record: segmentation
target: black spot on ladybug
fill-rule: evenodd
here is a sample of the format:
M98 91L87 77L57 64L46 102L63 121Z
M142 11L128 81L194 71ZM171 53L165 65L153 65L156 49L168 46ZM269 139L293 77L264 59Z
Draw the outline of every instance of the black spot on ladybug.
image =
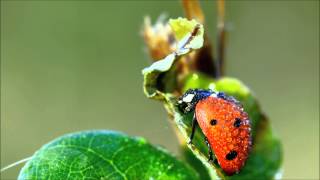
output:
M232 160L236 158L237 156L237 152L233 150L231 151L226 155L226 159L228 160Z
M235 121L233 125L235 125L233 126L237 128L240 127L241 123L241 119L239 118L235 118Z
M217 124L217 120L213 119L210 121L211 126L212 125L213 126Z

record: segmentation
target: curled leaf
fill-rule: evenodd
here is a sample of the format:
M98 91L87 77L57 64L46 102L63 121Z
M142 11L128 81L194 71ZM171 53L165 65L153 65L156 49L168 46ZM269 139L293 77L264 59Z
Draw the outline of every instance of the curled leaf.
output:
M150 98L161 99L165 96L162 96L160 91L167 92L173 92L177 87L177 77L175 69L173 68L176 61L181 57L189 53L193 50L201 48L203 44L203 26L198 23L194 20L189 22L189 21L183 18L180 18L176 20L170 20L171 25L174 29L175 34L182 38L178 41L179 46L177 50L167 56L163 59L155 62L149 67L145 68L142 72L144 79L144 93ZM190 32L183 29L186 28L191 31Z
M175 74L175 62L190 51L174 56L171 54L161 62L155 63L143 71L144 79L144 87L147 97L162 101L169 115L173 121L183 147L187 146L192 151L193 155L197 157L207 169L212 179L222 178L223 179L236 179L240 178L251 179L273 179L278 172L282 161L282 154L281 143L273 134L269 122L262 112L256 99L247 87L240 81L234 78L222 78L217 80L210 78L206 75L194 73L185 78L183 82L174 81L178 74ZM207 161L208 157L208 151L207 146L204 141L204 135L200 130L196 131L192 145L187 145L191 131L192 113L186 114L182 114L176 106L177 99L181 93L191 88L210 89L217 91L224 92L229 95L234 97L241 102L246 112L248 112L252 125L253 147L246 164L239 174L231 176L226 175L217 163L212 163ZM172 21L175 34L182 42L186 38L180 38L186 33L189 37L193 30L189 26L195 23L189 22L185 23L178 20ZM198 48L202 46L195 45L194 47Z

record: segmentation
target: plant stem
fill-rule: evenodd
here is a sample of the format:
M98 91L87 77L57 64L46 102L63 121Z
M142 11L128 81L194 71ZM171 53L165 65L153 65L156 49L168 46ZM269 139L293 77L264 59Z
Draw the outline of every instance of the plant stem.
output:
M225 4L224 0L219 0L217 1L218 13L218 33L217 52L216 71L217 69L216 76L219 77L220 77L224 75L224 70L225 52Z

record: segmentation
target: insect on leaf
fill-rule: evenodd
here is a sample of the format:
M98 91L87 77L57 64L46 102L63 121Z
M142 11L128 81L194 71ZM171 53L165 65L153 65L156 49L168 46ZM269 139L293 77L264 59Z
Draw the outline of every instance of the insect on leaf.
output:
M268 120L261 110L256 99L252 94L249 88L245 86L242 82L234 78L221 78L217 80L210 78L205 75L197 73L190 74L181 81L178 80L172 81L172 79L178 79L174 73L176 68L176 63L183 56L194 50L201 48L203 44L203 35L203 29L201 25L201 31L192 39L197 39L198 43L183 54L175 55L170 54L165 58L151 65L143 70L144 80L144 87L146 96L153 99L161 100L164 104L169 116L173 121L180 139L182 148L187 146L192 151L193 155L189 153L184 153L188 156L196 156L207 169L212 179L222 178L223 179L253 179L257 178L262 179L271 179L278 175L282 160L282 154L281 143L273 134ZM208 162L208 151L207 146L204 140L204 136L200 129L197 130L193 141L193 145L186 144L189 140L189 136L191 132L193 112L184 115L177 107L177 100L182 93L191 88L210 89L221 92L224 92L228 95L233 96L240 101L251 120L253 143L253 147L245 166L239 173L232 176L226 175L220 167L218 163ZM180 19L170 21L171 26L176 34L176 38L184 42L188 38L195 27L194 21L186 22L186 19L178 18ZM192 159L192 157L188 157L186 159Z

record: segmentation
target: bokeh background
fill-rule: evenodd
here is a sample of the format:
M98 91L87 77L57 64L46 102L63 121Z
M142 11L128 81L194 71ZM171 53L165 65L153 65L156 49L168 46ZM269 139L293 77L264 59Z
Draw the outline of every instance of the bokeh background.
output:
M182 16L183 12L179 1L29 1L1 1L1 167L31 155L42 145L63 134L87 129L109 129L122 131L131 135L143 136L153 143L164 146L175 154L179 154L177 141L169 123L164 109L160 103L148 99L143 95L141 70L151 62L144 50L144 43L139 34L145 14L151 16L153 23L161 13L165 12L170 17ZM319 1L302 1L297 0L281 1L233 1L226 2L226 11L229 30L227 42L227 75L239 78L253 90L259 99L263 109L269 115L275 133L281 138L284 148L283 179L319 179ZM209 37L214 40L216 36L216 3L212 1L202 2L206 16ZM15 179L22 165L7 170L1 175L1 179Z

